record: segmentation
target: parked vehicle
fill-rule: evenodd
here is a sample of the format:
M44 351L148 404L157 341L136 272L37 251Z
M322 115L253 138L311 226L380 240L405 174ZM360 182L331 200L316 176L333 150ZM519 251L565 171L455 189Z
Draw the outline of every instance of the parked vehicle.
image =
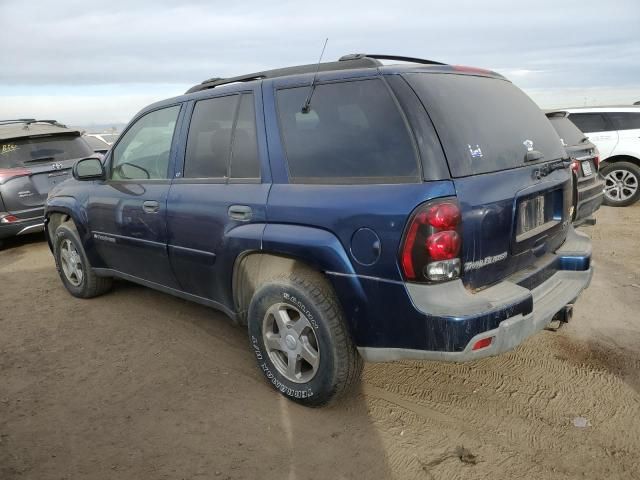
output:
M80 132L69 128L53 120L18 119L0 121L0 243L6 238L43 230L44 223L44 204L49 190L69 176L71 167L76 160L90 155L92 151L80 136Z
M98 153L104 155L109 149L111 145L100 138L94 135L85 134L83 137L87 143L88 143L95 153Z
M119 136L119 134L115 133L86 133L85 136L97 139L100 141L105 143L110 146L111 145L116 141Z
M506 352L554 320L569 320L572 305L592 277L590 238L574 230L571 223L572 193L570 163L558 136L543 112L519 89L495 72L403 57L356 54L333 62L287 68L203 82L181 96L156 103L138 113L102 162L85 158L74 166L74 178L50 192L46 211L47 235L63 284L72 295L86 299L108 291L112 278L125 279L219 309L248 328L251 349L265 378L282 394L305 405L320 406L341 395L359 376L363 362L405 359L465 361ZM405 60L413 64L382 66L380 59Z
M636 202L640 196L640 107L628 106L624 107L589 107L562 109L569 113L569 119L597 146L600 153L600 171L605 180L605 193L604 204L611 206L627 206Z
M578 226L587 222L594 223L593 214L599 208L603 201L604 180L598 175L599 163L599 153L597 148L567 117L567 112L562 111L558 112L553 111L546 114L559 136L571 160L571 169L573 173L573 203L574 209L572 217L574 225Z

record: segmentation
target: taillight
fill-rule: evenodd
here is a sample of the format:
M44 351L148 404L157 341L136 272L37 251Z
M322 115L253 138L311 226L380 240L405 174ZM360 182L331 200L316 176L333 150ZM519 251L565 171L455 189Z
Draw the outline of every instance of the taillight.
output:
M600 171L599 170L599 166L600 162L599 149L598 151L597 147L594 147L592 154L593 156L593 161L596 172Z
M6 224L15 222L19 220L19 218L11 214L7 214L3 215L0 214L0 224Z
M461 269L461 262L459 257L462 241L460 232L461 214L457 203L450 198L426 203L417 208L410 218L403 240L400 257L401 268L404 276L407 280L417 282L434 282L450 280L459 277Z
M571 169L575 175L579 176L580 163L576 160L573 160L571 163Z
M3 183L8 180L17 177L26 176L31 175L32 172L28 169L24 168L11 168L9 169L0 169L0 183Z

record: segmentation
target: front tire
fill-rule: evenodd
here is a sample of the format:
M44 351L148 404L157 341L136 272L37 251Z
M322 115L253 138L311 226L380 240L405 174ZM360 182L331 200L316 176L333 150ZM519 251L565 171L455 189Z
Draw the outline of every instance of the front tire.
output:
M602 168L601 173L605 180L605 189L604 204L609 206L620 207L628 206L636 202L640 197L640 167L630 162L621 161L609 164Z
M257 360L258 366L269 383L284 396L300 404L315 407L321 406L339 398L357 381L362 370L362 360L351 340L341 309L332 288L319 273L300 270L280 276L261 286L253 295L248 312L248 326L251 345Z
M58 226L53 239L54 255L57 270L65 287L70 294L79 298L92 298L103 294L111 288L112 278L98 277L93 271L84 250L75 227L71 222L66 222Z

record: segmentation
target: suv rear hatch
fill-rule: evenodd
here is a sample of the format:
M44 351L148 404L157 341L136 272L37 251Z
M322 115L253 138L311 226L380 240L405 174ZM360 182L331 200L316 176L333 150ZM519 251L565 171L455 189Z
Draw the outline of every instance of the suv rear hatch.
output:
M467 287L474 289L484 288L520 271L530 268L547 253L555 251L565 240L569 223L567 219L571 203L571 179L565 153L558 135L537 105L509 81L492 75L457 73L407 73L403 75L423 103L434 125L445 153L462 213L462 243L463 281Z
M24 137L0 140L0 194L7 211L19 218L26 218L33 217L33 210L43 205L51 188L55 185L67 179L71 168L77 159L92 155L93 151L80 136L79 132L70 131L65 133Z

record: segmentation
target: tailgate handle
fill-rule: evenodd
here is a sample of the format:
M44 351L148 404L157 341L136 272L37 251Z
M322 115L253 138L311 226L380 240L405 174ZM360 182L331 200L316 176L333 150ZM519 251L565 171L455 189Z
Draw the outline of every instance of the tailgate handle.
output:
M156 201L144 201L142 207L144 212L147 213L158 213L159 209L159 203Z
M252 211L251 207L243 205L231 205L228 210L228 215L231 219L239 221L247 221L251 220L252 216Z

